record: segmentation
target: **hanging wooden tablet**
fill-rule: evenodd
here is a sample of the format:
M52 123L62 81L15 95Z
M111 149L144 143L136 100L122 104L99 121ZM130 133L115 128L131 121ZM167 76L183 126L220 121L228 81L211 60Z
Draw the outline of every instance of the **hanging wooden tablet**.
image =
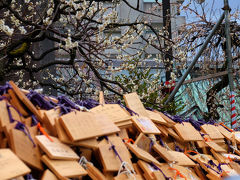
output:
M10 123L10 121L7 109L7 102L5 100L1 100L0 103L0 115L1 113L0 120L0 128L2 128L6 125Z
M49 159L45 154L41 159L56 176L60 179L67 178L71 178L83 176L87 175L87 173L84 169L77 161L73 160L53 160Z
M87 160L87 161L91 161L92 153L93 155L93 150L88 148L84 148L80 147L82 148L79 147L78 149L80 153L79 154L80 157L84 156Z
M219 126L216 126L218 130L226 139L231 140L232 132L230 132L222 126L221 125L217 125Z
M168 151L169 154L177 161L176 164L176 165L187 166L195 166L195 163L187 156L183 153L182 152L172 151Z
M91 109L90 111L94 113L101 113L105 115L112 121L116 124L123 122L130 121L131 121L131 117L129 113L124 109L119 106L121 105L115 104L103 104L105 105L100 105Z
M79 158L79 157L70 147L65 144L62 143L59 139L52 136L50 136L53 141L53 142L48 139L45 135L39 135L35 137L38 144L45 153L52 159L59 159L74 160L78 160Z
M229 163L230 167L235 170L239 175L240 173L240 165L237 163L233 161L232 161L230 162Z
M21 177L17 177L12 180L25 180L23 176L19 176Z
M148 114L148 117L155 123L159 124L166 125L167 123L162 117L159 113L153 112L155 111L146 110Z
M12 87L14 92L15 92L17 96L26 106L37 118L40 122L41 120L41 116L40 116L38 111L35 107L31 102L24 94L16 85L13 81L10 81L9 83Z
M91 163L86 163L86 170L88 174L92 180L106 180L106 178L99 169L98 169Z
M76 146L80 146L88 148L92 148L97 149L98 147L98 142L97 142L96 138L92 138L84 140L76 141L74 142L70 140L70 139L63 128L59 121L59 119L56 119L55 128L56 126L57 133L60 141L64 143Z
M210 149L211 152L215 159L220 163L226 163L226 162L230 160L226 158L220 153L216 152L212 149Z
M55 119L58 119L60 116L61 111L60 108L55 108L44 112L43 118L45 123L44 123L49 131L55 136L57 135L57 133L55 125Z
M204 133L208 134L210 137L210 138L214 140L215 139L223 139L224 137L218 130L216 126L209 124L205 124L201 126L201 130L202 129Z
M148 152L152 151L151 150L150 147L151 149L150 143L151 145L151 139L143 134L142 132L137 138L134 143L136 145L140 148Z
M164 124L168 127L172 127L177 123L175 122L167 116L161 112L154 110L154 112L158 113L160 116L161 114L161 117L168 123Z
M235 135L235 139L239 145L240 143L240 131L236 131L232 133ZM232 141L232 136L231 139Z
M133 152L138 158L150 163L152 162L157 165L161 165L161 163L156 160L151 154L146 151L145 151L140 148L139 148L135 145L128 143L126 143L127 147L132 151L130 152Z
M32 123L32 117L29 117L25 118L23 117L21 118L23 123L28 127L31 127Z
M143 180L143 178L139 175L135 174L129 175L125 174L121 174L113 178L113 180Z
M137 94L137 93L134 92L134 93L125 94L123 97L126 104L128 108L129 108L136 113L141 116L149 117L148 116L148 114L139 97Z
M144 173L140 167L137 163L133 163L133 168L136 173L137 174L141 176L142 176L143 172Z
M60 122L67 133L71 140L75 141L82 140L99 136L115 133L120 131L120 129L110 120L105 116L101 114L97 114L97 115L91 112L72 112L67 114L60 117Z
M223 178L229 177L232 176L238 176L239 174L227 164L222 164L221 167L222 171L223 170L222 174L221 174Z
M187 178L185 179L189 180L187 179L192 180L200 180L200 179L195 172L190 170L190 168L182 166L176 165L178 164L174 164L173 163L172 168L173 169L169 168L176 173L177 173L176 170L177 170L184 176L183 179Z
M185 141L198 141L203 139L200 134L191 124L192 123L186 122L182 122L184 123L178 123L174 125L174 128L179 136Z
M24 175L25 175L31 172L31 171L16 155L9 149L0 149L0 171L1 179L10 179Z
M168 137L168 132L164 126L162 125L156 124L156 127L160 130L161 134L165 137Z
M17 123L16 121L14 122L4 126L3 129L3 131L6 137L8 142L7 142L10 148L12 149L13 148L12 141L10 137L10 131L15 128L15 127Z
M154 177L153 172L155 171L159 171L153 168L155 167L153 167L148 163L144 161L140 160L138 160L137 163L144 173L146 178L149 180L154 180Z
M108 145L103 145L99 146L99 150L100 158L104 168L104 171L115 171L117 172L120 168L122 162L121 162L120 158L123 160L121 161L125 161L132 166L132 162L131 162L128 150L124 147L122 146L114 145L116 150L119 155L120 156L117 156L112 148L111 144L106 144Z
M118 123L115 123L117 127L119 127L121 129L132 127L132 123L133 125L132 121L127 120L127 121L122 122Z
M233 160L235 160L240 161L240 156L234 154L222 153L221 154L224 158L229 160L229 158Z
M58 178L48 169L47 168L44 172L43 176L42 176L41 180L58 180Z
M132 120L134 124L140 132L144 133L145 134L161 134L161 133L155 125L149 118L141 116L132 116Z
M220 146L213 142L214 141L208 141L210 142L205 142L207 145L215 151L218 152L222 152L226 153L227 151Z
M205 171L209 173L209 174L217 179L221 178L220 177L220 174L216 172L218 172L218 168L215 166L211 166L211 168L207 168L209 167L205 166L210 164L208 163L211 159L212 160L214 164L218 165L219 164L217 160L216 160L210 155L202 155L198 154L194 156L195 159Z
M179 136L174 129L167 127L165 127L165 128L169 135L171 135L174 139L179 141L183 141Z
M8 93L10 96L11 97L10 102L16 109L18 109L19 112L24 116L29 116L29 114L25 108L25 106L18 98L12 89L10 89L9 88Z
M13 152L23 161L30 166L35 168L39 170L43 170L43 167L41 161L41 155L38 146L36 146L36 142L33 140L34 138L34 134L32 133L30 133L32 138L33 142L31 141L27 135L23 132L19 130L13 129L11 129L10 134L10 136L12 147ZM31 131L31 129L28 130ZM33 143L34 141L34 145Z
M157 143L156 142L153 146L153 150L159 154L161 158L163 158L166 162L170 163L178 160L174 158L175 157L170 154L168 150Z
M125 129L121 129L120 132L117 133L120 138L123 139L129 139L129 137L126 129L124 128Z

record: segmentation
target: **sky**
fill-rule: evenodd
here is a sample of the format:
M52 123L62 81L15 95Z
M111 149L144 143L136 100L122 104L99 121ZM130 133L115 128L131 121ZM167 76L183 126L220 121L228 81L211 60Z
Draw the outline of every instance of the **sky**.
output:
M224 0L205 0L204 5L204 6L206 5L205 11L209 13L207 14L212 17L215 20L217 20L220 16L223 11L221 8L223 8L224 4ZM230 8L231 6L232 11L240 10L240 0L228 0L229 2ZM185 0L183 4L184 5L188 4L191 1L198 1L196 0ZM142 0L145 2L155 2L155 0ZM211 11L212 8L215 12L215 14L216 15L212 16ZM193 18L190 14L189 17L187 19L189 18L190 22L192 17ZM187 14L180 14L184 16ZM197 9L200 10L200 9L201 8ZM163 0L158 0L161 1ZM213 5L214 3L214 7ZM193 5L192 6L193 8Z
M206 1L202 4L205 8L204 9L205 13L206 11L209 19L210 16L213 20L215 20L219 19L220 15L224 12L222 9L224 5L224 0L204 0ZM240 10L240 0L229 0L229 3L231 10L232 8L232 12L235 12L236 10ZM184 5L188 4L191 1L189 0L185 0L183 4ZM191 15L188 15L189 17L186 18L186 20L193 18ZM201 10L200 6L198 6L197 10L201 12ZM192 3L191 8L194 8L194 3ZM211 10L215 12L214 14L211 14ZM186 15L187 14L180 14L182 15ZM195 0L190 0L193 1Z

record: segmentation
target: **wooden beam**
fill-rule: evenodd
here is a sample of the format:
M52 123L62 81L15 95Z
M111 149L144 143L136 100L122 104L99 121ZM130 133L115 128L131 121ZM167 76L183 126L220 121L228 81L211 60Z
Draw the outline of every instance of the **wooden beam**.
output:
M227 75L229 73L227 71L223 71L218 73L217 73L204 76L198 77L199 78L195 78L188 80L184 81L183 84L187 84L199 81L210 79L217 78L221 76ZM235 75L233 76L236 76L237 73L240 73L238 72L233 74Z

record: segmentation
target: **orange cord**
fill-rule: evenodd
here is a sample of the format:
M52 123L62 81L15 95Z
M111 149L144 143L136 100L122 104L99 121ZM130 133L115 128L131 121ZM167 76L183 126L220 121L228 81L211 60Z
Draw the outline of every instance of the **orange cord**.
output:
M235 132L233 130L229 128L221 122L221 123L218 124L221 125L225 128L229 130L231 132Z
M175 168L169 167L170 170L175 170L176 172L176 173L174 177L175 180L176 180L177 176L181 176L179 177L186 179L184 180L188 180L187 179L179 170Z
M123 140L127 142L128 143L132 142L134 145L135 141L133 139L129 138L124 138Z
M233 161L230 157L229 155L227 158L231 163Z
M39 122L37 125L37 126L41 133L47 137L52 143L53 141L53 139L47 134Z
M191 152L196 154L200 154L198 152L190 150L188 150L185 148L184 154L189 157L190 157L188 153L192 153Z

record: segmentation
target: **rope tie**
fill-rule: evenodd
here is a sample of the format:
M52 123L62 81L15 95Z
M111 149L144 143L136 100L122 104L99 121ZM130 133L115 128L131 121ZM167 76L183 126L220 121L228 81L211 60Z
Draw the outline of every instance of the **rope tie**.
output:
M187 179L185 175L182 174L184 173L181 173L178 169L170 167L168 168L171 170L175 170L176 172L175 176L174 177L175 180L177 179L177 176L181 176L179 177L186 179L184 180L188 180Z
M94 165L92 163L87 160L85 156L82 156L79 161L79 163L84 169L88 169L87 168L86 164L90 164Z
M130 164L124 161L121 163L121 165L118 171L118 175L122 174L126 174L128 177L128 178L132 177L134 179L132 180L136 180L136 177L133 175L136 174L136 173L133 168Z

